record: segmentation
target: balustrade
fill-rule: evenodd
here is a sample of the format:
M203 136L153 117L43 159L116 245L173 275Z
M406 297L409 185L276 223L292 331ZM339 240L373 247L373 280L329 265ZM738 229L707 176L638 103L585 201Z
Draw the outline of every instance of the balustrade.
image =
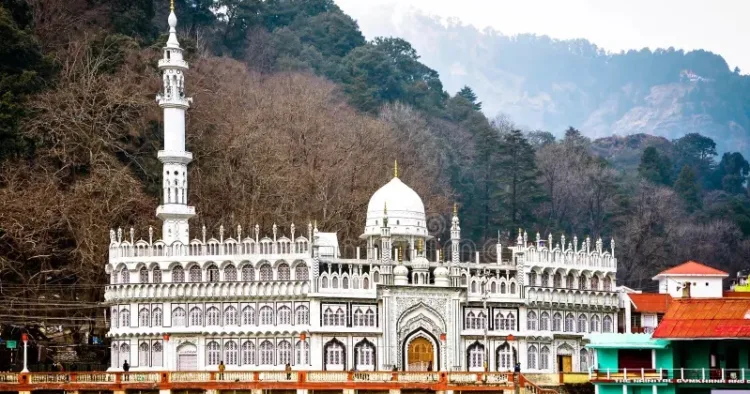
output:
M16 373L8 372L0 372L0 383L7 384L14 384L18 383L18 376Z
M184 371L178 371L174 372L171 372L169 378L171 382L205 382L210 380L210 372Z
M348 381L348 372L320 371L312 371L307 373L307 381L312 382L344 382Z
M690 368L668 369L639 369L602 369L590 371L590 379L594 381L599 380L637 381L650 380L672 380L678 383L703 383L710 384L714 383L733 384L745 384L746 380L750 378L750 369L746 368L729 369L719 368Z
M121 379L121 383L125 384L132 383L142 383L146 382L153 383L160 381L160 374L157 372L128 372L122 374Z
M298 372L273 371L271 372L263 372L259 373L259 381L264 382L273 382L294 381L298 381Z

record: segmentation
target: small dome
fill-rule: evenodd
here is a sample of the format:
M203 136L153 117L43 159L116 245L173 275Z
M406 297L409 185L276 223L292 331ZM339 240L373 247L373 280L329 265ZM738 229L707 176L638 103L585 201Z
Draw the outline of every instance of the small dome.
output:
M402 264L398 264L393 270L394 276L398 276L407 277L408 275L408 268Z
M448 278L449 276L449 272L447 268L441 265L434 270L434 274L435 278Z
M413 235L428 236L424 204L418 194L412 189L401 181L398 177L394 178L375 192L372 196L368 204L364 236L380 235L383 224L384 212L387 208L388 225L391 229L391 235Z
M424 257L417 257L411 264L412 268L416 270L421 270L425 271L429 269L429 261Z

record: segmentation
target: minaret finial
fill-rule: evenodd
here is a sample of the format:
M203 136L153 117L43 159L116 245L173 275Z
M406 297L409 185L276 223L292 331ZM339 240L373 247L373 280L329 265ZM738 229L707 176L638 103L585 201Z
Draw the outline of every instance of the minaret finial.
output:
M454 202L453 207L453 215L456 216L457 216L457 203Z
M174 4L174 0L170 0L170 11L173 12L174 12L175 9Z
M387 202L384 202L384 215L388 216L387 215Z
M397 160L394 160L394 178L398 178L398 165Z

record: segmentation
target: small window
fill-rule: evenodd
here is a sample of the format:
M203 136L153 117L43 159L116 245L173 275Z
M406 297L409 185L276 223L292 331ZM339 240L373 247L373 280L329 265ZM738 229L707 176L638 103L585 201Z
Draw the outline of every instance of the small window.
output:
M396 223L398 225L400 225L400 223L398 219Z
M709 286L709 282L706 282L706 286Z
M376 220L375 223L375 225L378 225L378 220Z

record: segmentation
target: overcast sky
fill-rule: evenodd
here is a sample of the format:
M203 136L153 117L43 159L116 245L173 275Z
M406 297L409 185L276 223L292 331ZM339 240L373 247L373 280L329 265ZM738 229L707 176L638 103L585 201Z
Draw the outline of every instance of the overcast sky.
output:
M739 66L744 74L750 72L750 23L740 23L750 18L750 1L744 0L493 0L334 0L342 9L358 21L368 39L372 38L366 19L375 15L374 11L386 5L391 5L402 11L414 8L427 14L447 18L457 18L480 29L491 27L507 35L522 33L533 33L561 39L584 38L609 51L619 52L624 49L656 48L672 46L679 49L704 49L722 55L731 67Z

